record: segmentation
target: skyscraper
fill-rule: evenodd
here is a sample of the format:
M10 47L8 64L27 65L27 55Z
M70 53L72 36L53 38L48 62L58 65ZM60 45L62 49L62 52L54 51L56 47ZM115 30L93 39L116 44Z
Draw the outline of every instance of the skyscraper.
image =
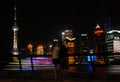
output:
M65 43L68 48L68 54L74 54L75 52L75 41L74 43L75 39L73 36L73 31L70 29L66 30L65 30L62 35L62 42Z
M93 39L94 45L94 52L98 53L102 53L106 51L105 44L105 36L104 31L99 25L98 23L94 31L94 32L93 36L94 35Z
M107 46L107 51L109 52L116 53L120 53L120 30L111 30L107 32L106 42Z
M89 50L88 38L88 34L81 34L80 37L80 47L79 45L80 49L80 53L82 53L87 52L88 54Z
M64 30L66 31L62 32L62 42L67 43L67 40L72 40L73 38L73 31L71 29L67 29L69 30Z

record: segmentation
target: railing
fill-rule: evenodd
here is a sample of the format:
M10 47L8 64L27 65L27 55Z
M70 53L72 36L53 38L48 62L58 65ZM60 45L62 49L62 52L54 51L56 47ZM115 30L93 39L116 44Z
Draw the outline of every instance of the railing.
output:
M94 62L94 61L92 57L93 55L101 58L102 56L104 63L105 61L105 65L109 65L113 64L111 65L116 64L120 64L120 53L91 53L93 54L87 53L82 53L78 54L69 54L69 56L73 56L75 58L77 55L82 61L82 57L84 60L88 55L90 57L90 61L88 61L89 63L89 65L90 63L93 69L93 73L95 71L94 66L97 64L95 63ZM21 58L25 57L29 57L30 58L32 71L34 71L34 68L33 57L51 57L51 55L37 55L33 54L29 55L17 54L19 55L11 55L9 56L10 58L14 57L18 58L19 62L19 67L21 72L23 70L22 67L22 65ZM109 56L113 56L114 57L110 59L113 59L112 64L109 57ZM73 64L75 64L74 62Z
M18 58L20 71L22 71L22 65L21 58L30 58L31 66L33 72L34 70L33 57L51 57L51 55L37 55L33 54L29 55L30 54L26 55L19 54L17 55L13 55L10 57L14 57Z

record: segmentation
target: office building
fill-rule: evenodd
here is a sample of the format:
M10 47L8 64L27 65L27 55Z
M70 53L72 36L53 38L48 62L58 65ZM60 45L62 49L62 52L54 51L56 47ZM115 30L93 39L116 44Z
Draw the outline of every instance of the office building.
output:
M120 30L111 30L107 32L106 40L107 48L108 53L109 52L116 53L120 53Z
M106 52L105 38L104 30L99 26L99 25L98 23L94 31L93 37L94 51L96 53L102 53Z
M87 52L88 54L89 50L89 45L88 34L80 34L80 43L79 47L80 49L80 53L82 53Z

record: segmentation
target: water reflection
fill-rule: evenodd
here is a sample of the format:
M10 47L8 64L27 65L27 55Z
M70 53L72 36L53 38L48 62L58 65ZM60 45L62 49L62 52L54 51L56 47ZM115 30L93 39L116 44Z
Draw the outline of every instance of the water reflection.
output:
M109 65L107 69L108 74L109 73L111 73L114 74L112 73L116 74L120 74L120 65Z
M87 65L87 72L92 73L93 72L93 68L92 65L88 64L90 65Z

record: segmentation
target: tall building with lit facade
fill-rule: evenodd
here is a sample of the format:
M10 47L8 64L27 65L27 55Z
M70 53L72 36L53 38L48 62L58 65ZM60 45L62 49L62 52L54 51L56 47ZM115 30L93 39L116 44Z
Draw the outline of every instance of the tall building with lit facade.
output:
M13 47L12 54L14 55L18 55L19 54L18 45L18 31L19 29L16 22L17 22L16 11L16 5L14 8L14 24L12 28L13 32Z
M105 38L104 30L99 26L99 25L98 23L94 31L93 37L94 51L96 53L101 53L106 52Z
M62 34L62 43L65 43L68 48L68 54L74 54L75 52L75 48L74 50L75 46L75 42L74 44L75 38L73 36L73 32L70 28L69 30L65 30Z
M62 43L65 43L67 47L68 52L67 50L67 52L69 56L69 58L68 56L69 64L73 64L75 60L74 61L75 48L75 38L73 36L73 32L70 28L69 30L64 30L66 31L62 32Z
M89 45L88 34L80 34L80 44L79 49L80 47L80 53L82 53L87 52L88 54L89 50Z
M62 42L66 43L68 38L69 41L70 40L72 40L73 36L73 31L71 30L64 30L66 31L62 32Z
M36 55L44 55L44 46L41 44L39 44L36 49Z
M120 53L120 30L111 30L107 32L106 40L107 48L108 53L109 52L116 53Z
M33 46L30 42L27 46L28 52L28 54L31 54L29 55L33 54Z

